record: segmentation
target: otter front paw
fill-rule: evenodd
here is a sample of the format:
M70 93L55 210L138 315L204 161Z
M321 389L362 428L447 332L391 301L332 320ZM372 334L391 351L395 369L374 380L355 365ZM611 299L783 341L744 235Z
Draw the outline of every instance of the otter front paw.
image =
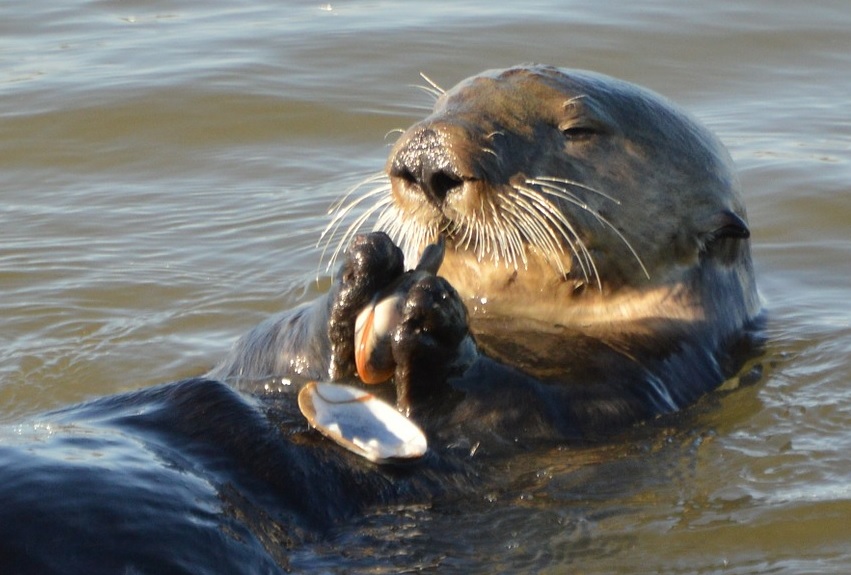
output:
M445 399L452 393L447 380L452 375L461 372L471 362L475 352L475 347L469 333L466 309L455 289L443 278L433 275L424 275L409 289L402 311L402 318L393 331L391 340L393 358L396 364L394 377L397 391L397 403L400 410L409 411L430 401Z
M354 355L355 335L355 320L359 312L370 302L374 295L404 273L403 255L401 251L384 232L375 232L370 234L358 235L354 238L346 251L344 261L335 279L331 295L328 328L328 336L331 348L331 364L329 368L329 375L332 380L342 379L353 375L355 371Z

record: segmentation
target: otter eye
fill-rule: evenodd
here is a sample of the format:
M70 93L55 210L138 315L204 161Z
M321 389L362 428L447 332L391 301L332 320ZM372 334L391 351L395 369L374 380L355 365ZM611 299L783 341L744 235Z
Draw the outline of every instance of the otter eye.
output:
M562 109L557 118L557 127L568 143L583 142L593 138L613 134L613 123L610 117L602 107L590 97L586 95L579 95L568 100L562 104Z
M576 141L585 140L599 133L598 130L592 126L579 124L572 124L574 125L558 126L563 135L568 139Z

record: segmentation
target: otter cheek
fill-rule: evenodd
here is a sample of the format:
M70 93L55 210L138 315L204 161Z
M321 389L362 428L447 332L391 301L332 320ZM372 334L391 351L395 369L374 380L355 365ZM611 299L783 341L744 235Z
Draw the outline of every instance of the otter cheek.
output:
M377 302L373 302L358 315L355 327L355 361L358 374L361 380L367 384L375 384L385 382L391 378L395 369L395 363L392 356L390 333L393 328L401 319L400 307L404 301L400 295L394 294Z

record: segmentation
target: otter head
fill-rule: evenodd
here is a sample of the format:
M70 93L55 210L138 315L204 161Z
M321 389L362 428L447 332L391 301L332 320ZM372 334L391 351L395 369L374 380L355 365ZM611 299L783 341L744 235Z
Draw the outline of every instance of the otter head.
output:
M375 197L379 200L345 232L344 242L369 215L378 213L377 228L388 232L402 247L408 261L415 261L423 247L442 234L447 240L446 256L440 271L468 301L473 318L484 313L577 325L652 317L703 318L710 305L729 305L703 288L709 274L721 275L721 292L736 291L747 316L758 308L752 283L746 217L728 153L712 134L665 99L645 89L601 75L542 66L523 66L479 74L438 95L432 114L403 133L394 146L385 167L390 186L384 184L340 209L330 227L335 229L356 204Z
M709 265L731 266L748 259L746 218L728 153L712 134L660 96L634 85L596 74L538 66L526 66L479 74L440 95L430 116L408 129L395 144L385 168L391 184L392 203L381 222L411 256L439 234L446 234L448 248L442 273L462 294L486 305L472 305L473 310L510 310L511 314L560 321L593 321L595 317L678 315L703 315L699 298L683 301L682 293L691 292L696 268ZM659 309L672 294L678 294L675 311Z

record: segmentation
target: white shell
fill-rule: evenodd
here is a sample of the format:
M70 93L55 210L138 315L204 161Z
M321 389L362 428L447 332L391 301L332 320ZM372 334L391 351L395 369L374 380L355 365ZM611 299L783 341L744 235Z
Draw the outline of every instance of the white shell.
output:
M391 295L379 300L375 300L357 315L355 326L355 359L357 372L363 382L369 384L381 383L388 380L394 374L395 364L392 357L390 333L399 322L401 318L401 307L404 302L403 295L393 291Z
M422 457L427 449L427 440L420 428L388 403L361 389L350 386L324 382L309 382L303 387L298 396L299 408L310 424L323 434L345 448L374 462L384 462Z

